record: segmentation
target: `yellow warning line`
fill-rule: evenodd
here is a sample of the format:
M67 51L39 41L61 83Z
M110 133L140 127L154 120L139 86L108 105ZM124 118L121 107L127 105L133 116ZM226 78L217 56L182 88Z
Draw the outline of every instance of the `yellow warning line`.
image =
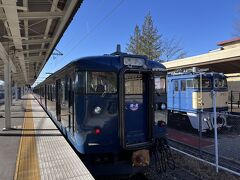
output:
M25 112L24 117L22 136L20 140L18 155L16 165L15 175L14 180L40 180L40 175L38 159L36 142L34 134L35 134L34 127L34 125L32 117L32 113L31 111L29 112ZM27 102L26 109L32 110L31 101L32 100L27 100Z

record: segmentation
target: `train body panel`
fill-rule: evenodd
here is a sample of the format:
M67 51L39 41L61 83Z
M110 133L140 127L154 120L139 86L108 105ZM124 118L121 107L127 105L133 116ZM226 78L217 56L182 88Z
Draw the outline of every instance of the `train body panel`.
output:
M49 77L43 82L33 89L36 97L63 133L75 148L87 162L87 164L95 164L99 162L110 161L114 161L114 164L123 160L128 167L132 165L131 156L134 152L143 149L147 150L152 147L156 138L165 137L166 133L167 110L166 93L166 71L164 66L159 63L147 60L145 56L139 56L124 54L118 55L110 55L82 58L75 61L69 64Z
M201 110L202 107L206 112L207 108L209 111L212 111L213 107L212 92L192 92L192 109L195 110ZM218 110L224 109L227 110L228 106L228 91L222 91L218 92L217 90L216 95L216 106ZM202 98L203 103L202 106L199 102L199 99Z

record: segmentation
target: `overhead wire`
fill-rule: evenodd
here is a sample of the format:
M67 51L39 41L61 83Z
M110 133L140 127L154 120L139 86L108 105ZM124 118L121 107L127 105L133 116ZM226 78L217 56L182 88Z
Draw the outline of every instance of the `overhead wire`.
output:
M120 0L122 1L118 1L120 2L116 4L117 5L113 7L110 12L106 14L93 28L88 31L84 37L77 41L77 42L61 59L63 59L67 57L78 45L88 37L103 23L120 7L125 0Z

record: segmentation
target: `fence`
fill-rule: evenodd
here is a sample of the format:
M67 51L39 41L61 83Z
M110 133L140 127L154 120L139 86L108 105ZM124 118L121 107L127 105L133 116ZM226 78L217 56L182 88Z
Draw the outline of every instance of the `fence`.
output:
M198 128L185 128L177 126L173 126L169 127L168 133L168 137L170 141L170 145L176 150L181 151L200 160L212 165L216 165L216 172L220 168L228 171L236 175L240 176L240 113L239 102L240 92L232 91L230 94L230 103L229 103L231 107L229 112L220 111L216 111L215 107L217 101L213 91L212 98L213 109L207 111L203 110L195 115L195 118L189 117L189 113L188 115L181 115L190 122L195 120L198 124ZM235 113L229 113L231 112L237 112ZM239 114L237 113L239 109ZM171 125L174 123L170 123Z
M240 91L230 91L229 94L229 98L230 112L240 113Z

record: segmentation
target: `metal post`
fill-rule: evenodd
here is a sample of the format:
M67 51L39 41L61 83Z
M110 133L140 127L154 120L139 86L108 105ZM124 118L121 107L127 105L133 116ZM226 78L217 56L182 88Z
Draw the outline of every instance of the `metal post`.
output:
M217 127L217 119L216 104L216 93L213 89L212 94L213 103L214 117L214 134L215 150L215 157L216 169L217 174L218 172L218 142Z
M200 158L202 154L201 142L202 136L202 109L199 114L199 148Z
M201 110L200 110L201 112L199 114L199 145L200 157L201 155L201 149L202 151L201 146L202 132L202 120L203 106L203 97L202 82L202 73L200 73L200 96L201 94L200 98Z
M11 114L10 108L10 104L11 98L10 94L11 90L10 91L11 85L10 67L9 62L5 62L7 63L4 63L4 76L5 92L4 90L5 96L4 95L5 99L5 128L4 126L3 130L7 130L11 129L11 121L10 112Z
M16 81L14 84L15 86L15 90L14 88L15 92L15 99L17 102L18 98L18 89Z

